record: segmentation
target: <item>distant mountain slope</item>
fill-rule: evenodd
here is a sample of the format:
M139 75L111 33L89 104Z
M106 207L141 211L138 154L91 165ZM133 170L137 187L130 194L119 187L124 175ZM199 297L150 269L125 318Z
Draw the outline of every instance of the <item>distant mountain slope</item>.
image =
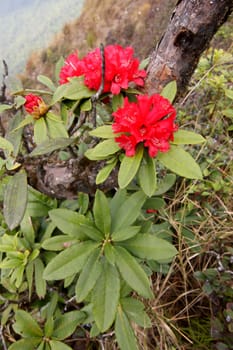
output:
M79 16L84 0L9 0L0 0L0 60L5 59L8 64L10 73L13 74L22 72L26 61L31 52L40 48L47 46L55 33L62 29L62 28L65 23L75 19ZM2 67L0 62L0 75L2 71Z
M57 34L52 42L42 50L35 53L31 56L27 63L27 68L24 77L24 83L28 86L36 85L36 76L39 74L44 74L52 77L54 69L54 63L62 56L66 56L73 51L78 49L80 56L84 55L89 50L99 45L100 43L109 44L117 43L123 46L132 46L135 50L135 55L141 59L145 58L156 44L165 29L170 16L177 0L85 0L82 12L79 18L72 23L65 26L61 32Z

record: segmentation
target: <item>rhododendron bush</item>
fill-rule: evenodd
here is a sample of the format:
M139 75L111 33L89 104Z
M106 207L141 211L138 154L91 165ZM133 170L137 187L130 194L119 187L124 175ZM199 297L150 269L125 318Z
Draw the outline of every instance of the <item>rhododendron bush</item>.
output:
M159 235L154 217L159 209L157 199L173 185L177 175L191 179L201 180L202 175L199 165L183 145L203 143L204 139L196 133L184 130L176 120L176 110L172 103L176 94L176 81L169 83L160 94L143 94L143 88L146 77L145 62L140 63L131 47L124 48L116 44L95 49L81 58L76 50L64 60L60 60L56 66L55 82L42 75L37 78L45 86L44 90L22 90L13 92L15 100L12 105L1 105L2 111L14 108L18 111L6 137L0 137L0 146L2 150L1 170L4 175L3 222L3 232L0 237L2 294L10 293L13 300L20 300L22 294L29 304L39 298L36 316L29 306L24 311L20 302L7 305L3 317L3 327L8 327L10 313L14 315L13 330L9 342L9 350L26 348L49 349L72 349L69 345L84 325L91 339L110 330L114 332L120 349L138 349L137 340L132 327L132 322L142 327L150 327L151 323L142 303L136 296L152 299L151 277L153 273L170 264L177 253L170 234ZM47 155L52 155L58 164L70 164L74 160L84 159L97 164L97 171L95 192L81 191L78 187L74 198L55 198L39 191L31 186L24 167L24 157L44 162ZM31 135L31 147L25 146L25 131ZM105 181L113 179L111 188L105 186Z

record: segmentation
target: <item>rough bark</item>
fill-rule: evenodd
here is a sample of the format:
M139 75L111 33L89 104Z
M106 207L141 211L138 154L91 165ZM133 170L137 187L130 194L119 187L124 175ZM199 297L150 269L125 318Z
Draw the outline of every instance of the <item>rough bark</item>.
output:
M160 92L167 83L172 80L177 80L179 94L184 91L197 65L202 52L208 47L212 38L221 25L226 21L233 9L233 0L179 0L173 13L165 33L156 48L152 53L150 57L150 62L148 68L148 76L146 82L145 91L150 94Z

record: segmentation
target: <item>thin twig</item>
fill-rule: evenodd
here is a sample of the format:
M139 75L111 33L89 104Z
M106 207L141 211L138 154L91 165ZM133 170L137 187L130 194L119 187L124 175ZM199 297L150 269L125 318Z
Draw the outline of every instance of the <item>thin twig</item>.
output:
M105 63L104 50L104 46L101 42L100 46L101 62L101 83L99 88L95 94L91 97L92 105L92 121L94 128L96 125L96 104L99 98L102 93L104 88L105 76Z
M3 350L7 350L7 348L5 340L3 333L3 326L0 326L0 337L2 342L3 348Z
M5 60L1 61L3 62L4 71L2 77L3 77L2 81L1 92L0 98L0 102L4 102L6 99L6 85L5 81L8 75L8 68L7 64Z

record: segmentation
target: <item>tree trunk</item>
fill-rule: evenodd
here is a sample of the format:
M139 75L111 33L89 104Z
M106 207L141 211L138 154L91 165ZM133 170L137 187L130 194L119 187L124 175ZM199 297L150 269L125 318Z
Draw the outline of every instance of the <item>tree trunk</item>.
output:
M233 9L233 0L179 0L173 13L165 33L154 51L152 52L148 69L148 75L146 81L145 91L150 94L160 92L167 83L172 80L177 80L179 95L184 91L197 65L202 52L208 47L212 38L221 25L226 21Z

